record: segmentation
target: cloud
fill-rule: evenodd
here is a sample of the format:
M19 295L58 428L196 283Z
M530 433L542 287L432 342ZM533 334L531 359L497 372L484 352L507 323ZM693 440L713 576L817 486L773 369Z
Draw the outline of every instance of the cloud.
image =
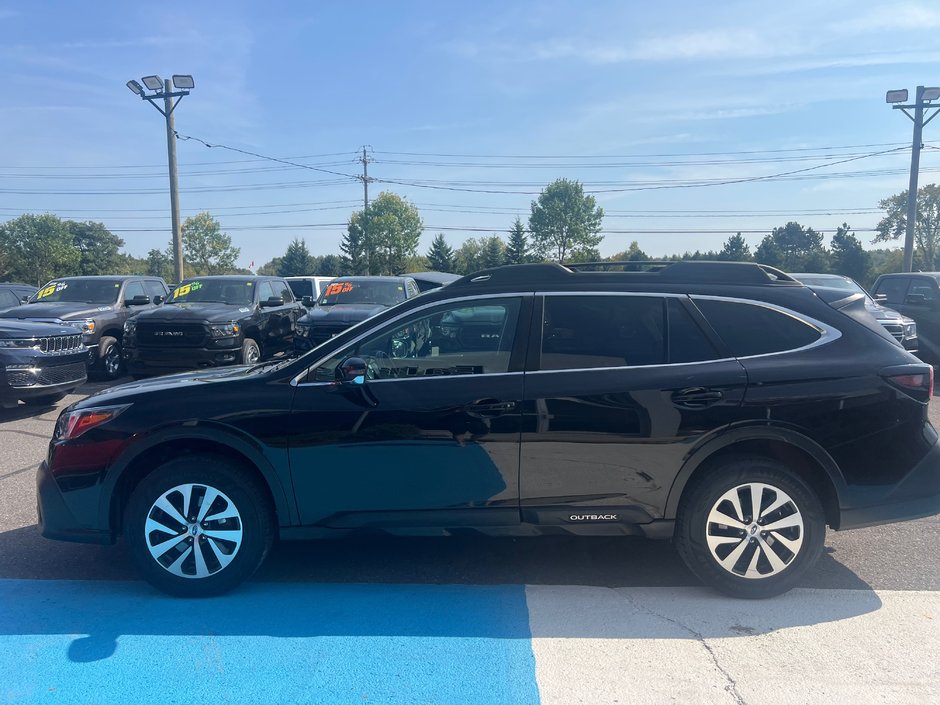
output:
M767 58L800 53L804 48L790 41L782 42L778 39L773 41L752 29L739 29L727 30L723 29L681 33L648 38L637 43L625 55L631 59L645 61L693 60L702 59L740 59Z
M843 22L833 23L832 27L834 31L853 34L857 33L882 32L893 30L923 30L940 28L940 10L929 8L919 4L908 3L900 5L894 4L876 8L864 13L857 17Z
M505 42L499 41L481 42L462 40L447 43L442 46L446 51L466 59L491 61L495 63L504 62L528 62L573 60L594 65L602 65L620 63L629 58L626 49L619 45L596 43L579 39L552 39L530 42Z

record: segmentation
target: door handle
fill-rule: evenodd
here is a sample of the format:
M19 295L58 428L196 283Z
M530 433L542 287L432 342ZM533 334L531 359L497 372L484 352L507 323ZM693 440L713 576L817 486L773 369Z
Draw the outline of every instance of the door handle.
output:
M516 407L516 402L512 401L505 401L507 402L486 399L475 403L470 406L470 412L482 415L494 416L511 411Z
M671 397L673 404L677 406L689 409L699 409L706 408L719 402L723 399L723 393L718 390L699 387L693 387L674 392Z

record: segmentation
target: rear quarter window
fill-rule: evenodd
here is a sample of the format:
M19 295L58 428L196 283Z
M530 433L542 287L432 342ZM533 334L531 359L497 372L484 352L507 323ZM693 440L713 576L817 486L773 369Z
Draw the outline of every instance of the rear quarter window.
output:
M743 357L780 352L801 348L816 342L822 335L820 330L796 317L775 309L756 304L693 297L694 302L717 333L736 357Z

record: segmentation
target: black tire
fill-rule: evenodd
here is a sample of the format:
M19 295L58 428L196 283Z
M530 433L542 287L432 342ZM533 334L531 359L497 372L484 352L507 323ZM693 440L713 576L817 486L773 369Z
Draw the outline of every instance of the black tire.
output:
M22 399L23 403L29 406L51 406L55 404L66 396L66 393L62 392L63 393L57 393L32 397L24 399Z
M133 560L143 578L156 588L171 595L185 597L204 597L222 594L234 588L250 577L262 563L272 545L275 533L275 517L265 487L248 470L221 457L212 455L193 455L170 460L145 477L131 495L124 512L124 537ZM197 531L240 531L239 542L218 541L208 535L196 535L158 508L154 504L165 494L173 506L184 509L182 492L170 492L179 486L195 485L190 497L193 504L206 497L209 487L222 495L207 508L204 518L236 510L238 517L198 523ZM160 522L174 532L146 531L148 517ZM197 571L196 550L200 551L204 578L191 575ZM188 553L176 569L193 577L171 573L173 564ZM215 557L223 554L230 562L223 564ZM148 541L158 544L152 553ZM192 507L191 512L198 512L199 507Z
M257 343L253 339L247 338L243 341L238 360L240 364L255 364L260 361L261 357L260 349Z
M95 364L95 371L101 378L110 381L118 378L124 373L124 365L122 357L121 344L118 340L110 336L103 336L99 342L98 353L98 358Z
M700 470L686 488L680 502L675 533L675 541L679 554L693 573L706 584L734 597L754 599L779 595L794 587L819 558L823 548L826 528L825 515L819 498L803 479L776 461L760 456L734 456ZM746 488L735 494L744 517L740 517L744 529L709 521L709 514L720 506L724 515L737 514L737 508L727 499L719 505L719 500L736 488L753 483L769 485L772 491L759 490L766 517L759 519L768 527L780 521L779 516L791 522L796 517L802 518L802 526L767 532L758 523L758 517L746 516L753 512L750 491ZM766 513L778 498L781 491L791 500L774 511ZM751 571L751 558L757 561L752 572L759 574L766 571L766 577L743 577L742 573ZM710 536L715 543L728 539L713 550L708 543ZM768 551L773 551L778 567L774 567L769 559ZM729 554L740 549L737 561ZM723 567L720 559L732 563L729 568ZM798 542L796 552L789 549Z

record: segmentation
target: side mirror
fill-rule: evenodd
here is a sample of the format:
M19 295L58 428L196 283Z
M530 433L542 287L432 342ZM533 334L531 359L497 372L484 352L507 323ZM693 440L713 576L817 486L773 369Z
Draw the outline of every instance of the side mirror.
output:
M261 302L261 307L276 307L284 305L284 301L282 297L277 296L273 296Z
M881 303L886 302L888 298L886 293L877 293L873 295L873 299L877 302Z
M24 304L28 303L30 299L31 298L27 295L21 297L21 303Z
M166 297L158 295L153 297L153 301L154 305L159 305L163 303Z
M137 295L130 299L126 299L123 303L127 306L136 306L149 305L151 302L151 298L147 296L143 295Z
M315 306L315 299L311 296L303 296L301 300L302 305L308 308L311 308Z
M348 357L337 368L336 373L337 381L341 383L349 383L359 385L364 385L367 375L367 364L364 359L357 357Z
M912 294L908 294L905 298L905 303L911 305L927 305L928 301L926 296L923 294L919 294L916 293Z

